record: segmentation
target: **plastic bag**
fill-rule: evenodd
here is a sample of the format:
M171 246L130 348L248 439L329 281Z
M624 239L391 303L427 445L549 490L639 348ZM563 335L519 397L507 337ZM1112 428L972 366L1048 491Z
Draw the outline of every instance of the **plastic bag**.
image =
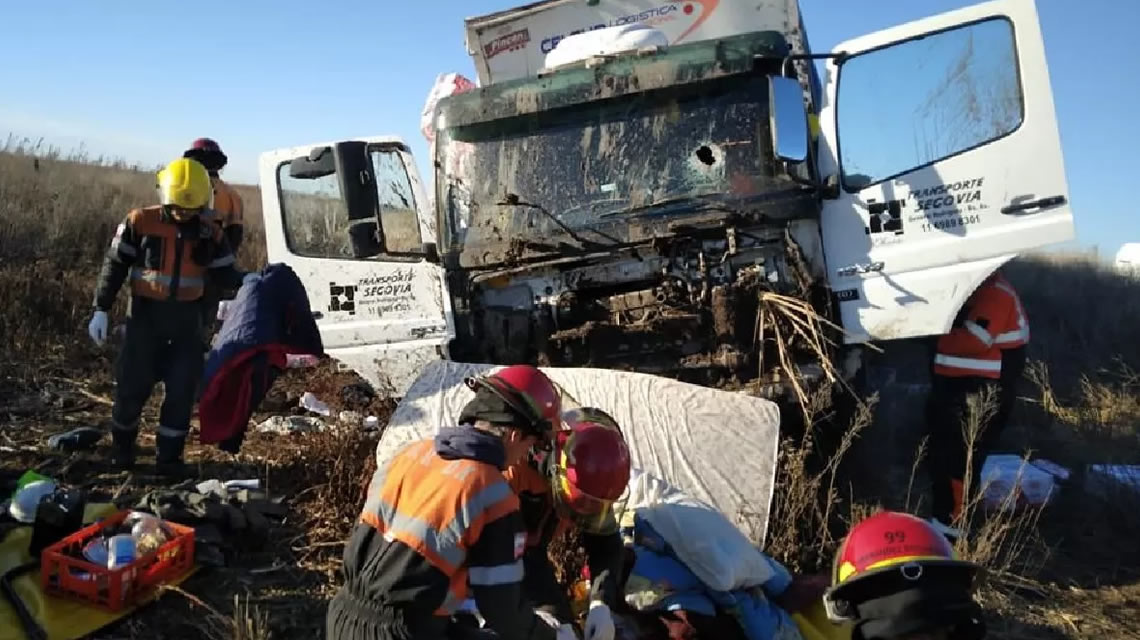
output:
M1003 510L1021 506L1040 506L1049 502L1055 489L1056 479L1054 475L1016 455L990 455L985 460L981 474L981 480L983 503L988 509Z

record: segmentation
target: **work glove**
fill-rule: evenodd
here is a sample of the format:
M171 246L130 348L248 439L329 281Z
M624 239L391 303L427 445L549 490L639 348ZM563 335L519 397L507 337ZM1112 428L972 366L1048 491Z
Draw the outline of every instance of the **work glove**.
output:
M575 632L572 626L567 623L562 623L552 614L544 610L539 609L535 611L536 615L552 628L556 630L556 640L578 640Z
M106 311L100 310L96 310L93 315L88 327L88 331L91 338L98 346L102 346L107 338L108 328L108 315Z
M610 608L603 602L602 595L603 584L609 574L609 568L599 574L592 584L589 595L590 602L585 624L584 640L614 640L616 632L614 623Z
M584 636L585 640L614 640L616 631L614 621L609 607L601 601L595 600L590 603L588 613L585 622L585 631Z

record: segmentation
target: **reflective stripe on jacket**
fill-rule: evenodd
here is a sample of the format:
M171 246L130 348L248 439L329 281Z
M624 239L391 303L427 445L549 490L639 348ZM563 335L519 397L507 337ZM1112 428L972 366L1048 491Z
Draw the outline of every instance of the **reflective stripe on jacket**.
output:
M1024 346L1029 340L1028 322L1019 298L1011 285L999 274L984 281L964 305L966 314L963 323L938 339L934 367L934 374L952 377L980 377L1000 380L1002 368L1002 350Z
M158 300L195 301L203 295L207 270L233 265L234 255L222 249L221 234L212 224L181 225L167 219L160 205L130 212L112 242L112 251L133 258L129 276L133 295Z
M374 475L360 520L372 527L388 541L398 541L413 550L449 579L445 599L433 604L436 615L446 616L455 612L468 596L468 585L494 585L521 581L523 569L521 558L509 564L469 568L468 551L477 543L487 524L518 511L519 501L498 468L486 463L469 459L446 459L438 455L431 439L410 444L392 460L389 466Z

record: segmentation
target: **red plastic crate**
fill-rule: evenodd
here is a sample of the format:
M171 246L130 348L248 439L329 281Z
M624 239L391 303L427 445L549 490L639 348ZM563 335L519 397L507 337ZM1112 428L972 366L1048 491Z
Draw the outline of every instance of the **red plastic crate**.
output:
M130 510L124 510L79 531L44 549L41 558L41 586L44 592L52 595L81 600L108 611L118 612L151 595L161 584L173 581L192 568L194 561L194 530L165 520L164 523L175 536L156 550L121 567L110 569L88 562L82 555L82 548L105 529L118 527L130 514Z

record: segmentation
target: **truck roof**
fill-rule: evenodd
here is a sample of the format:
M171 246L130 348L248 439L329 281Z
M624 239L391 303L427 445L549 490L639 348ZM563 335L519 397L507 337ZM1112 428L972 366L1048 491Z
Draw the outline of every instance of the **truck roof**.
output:
M789 46L781 33L770 31L744 34L713 41L701 41L645 53L631 53L607 57L597 66L588 66L585 61L534 77L527 77L483 87L444 98L438 104L439 113L446 114L443 126L450 127L480 123L669 87L673 87L753 71L757 56L779 59L788 54Z

